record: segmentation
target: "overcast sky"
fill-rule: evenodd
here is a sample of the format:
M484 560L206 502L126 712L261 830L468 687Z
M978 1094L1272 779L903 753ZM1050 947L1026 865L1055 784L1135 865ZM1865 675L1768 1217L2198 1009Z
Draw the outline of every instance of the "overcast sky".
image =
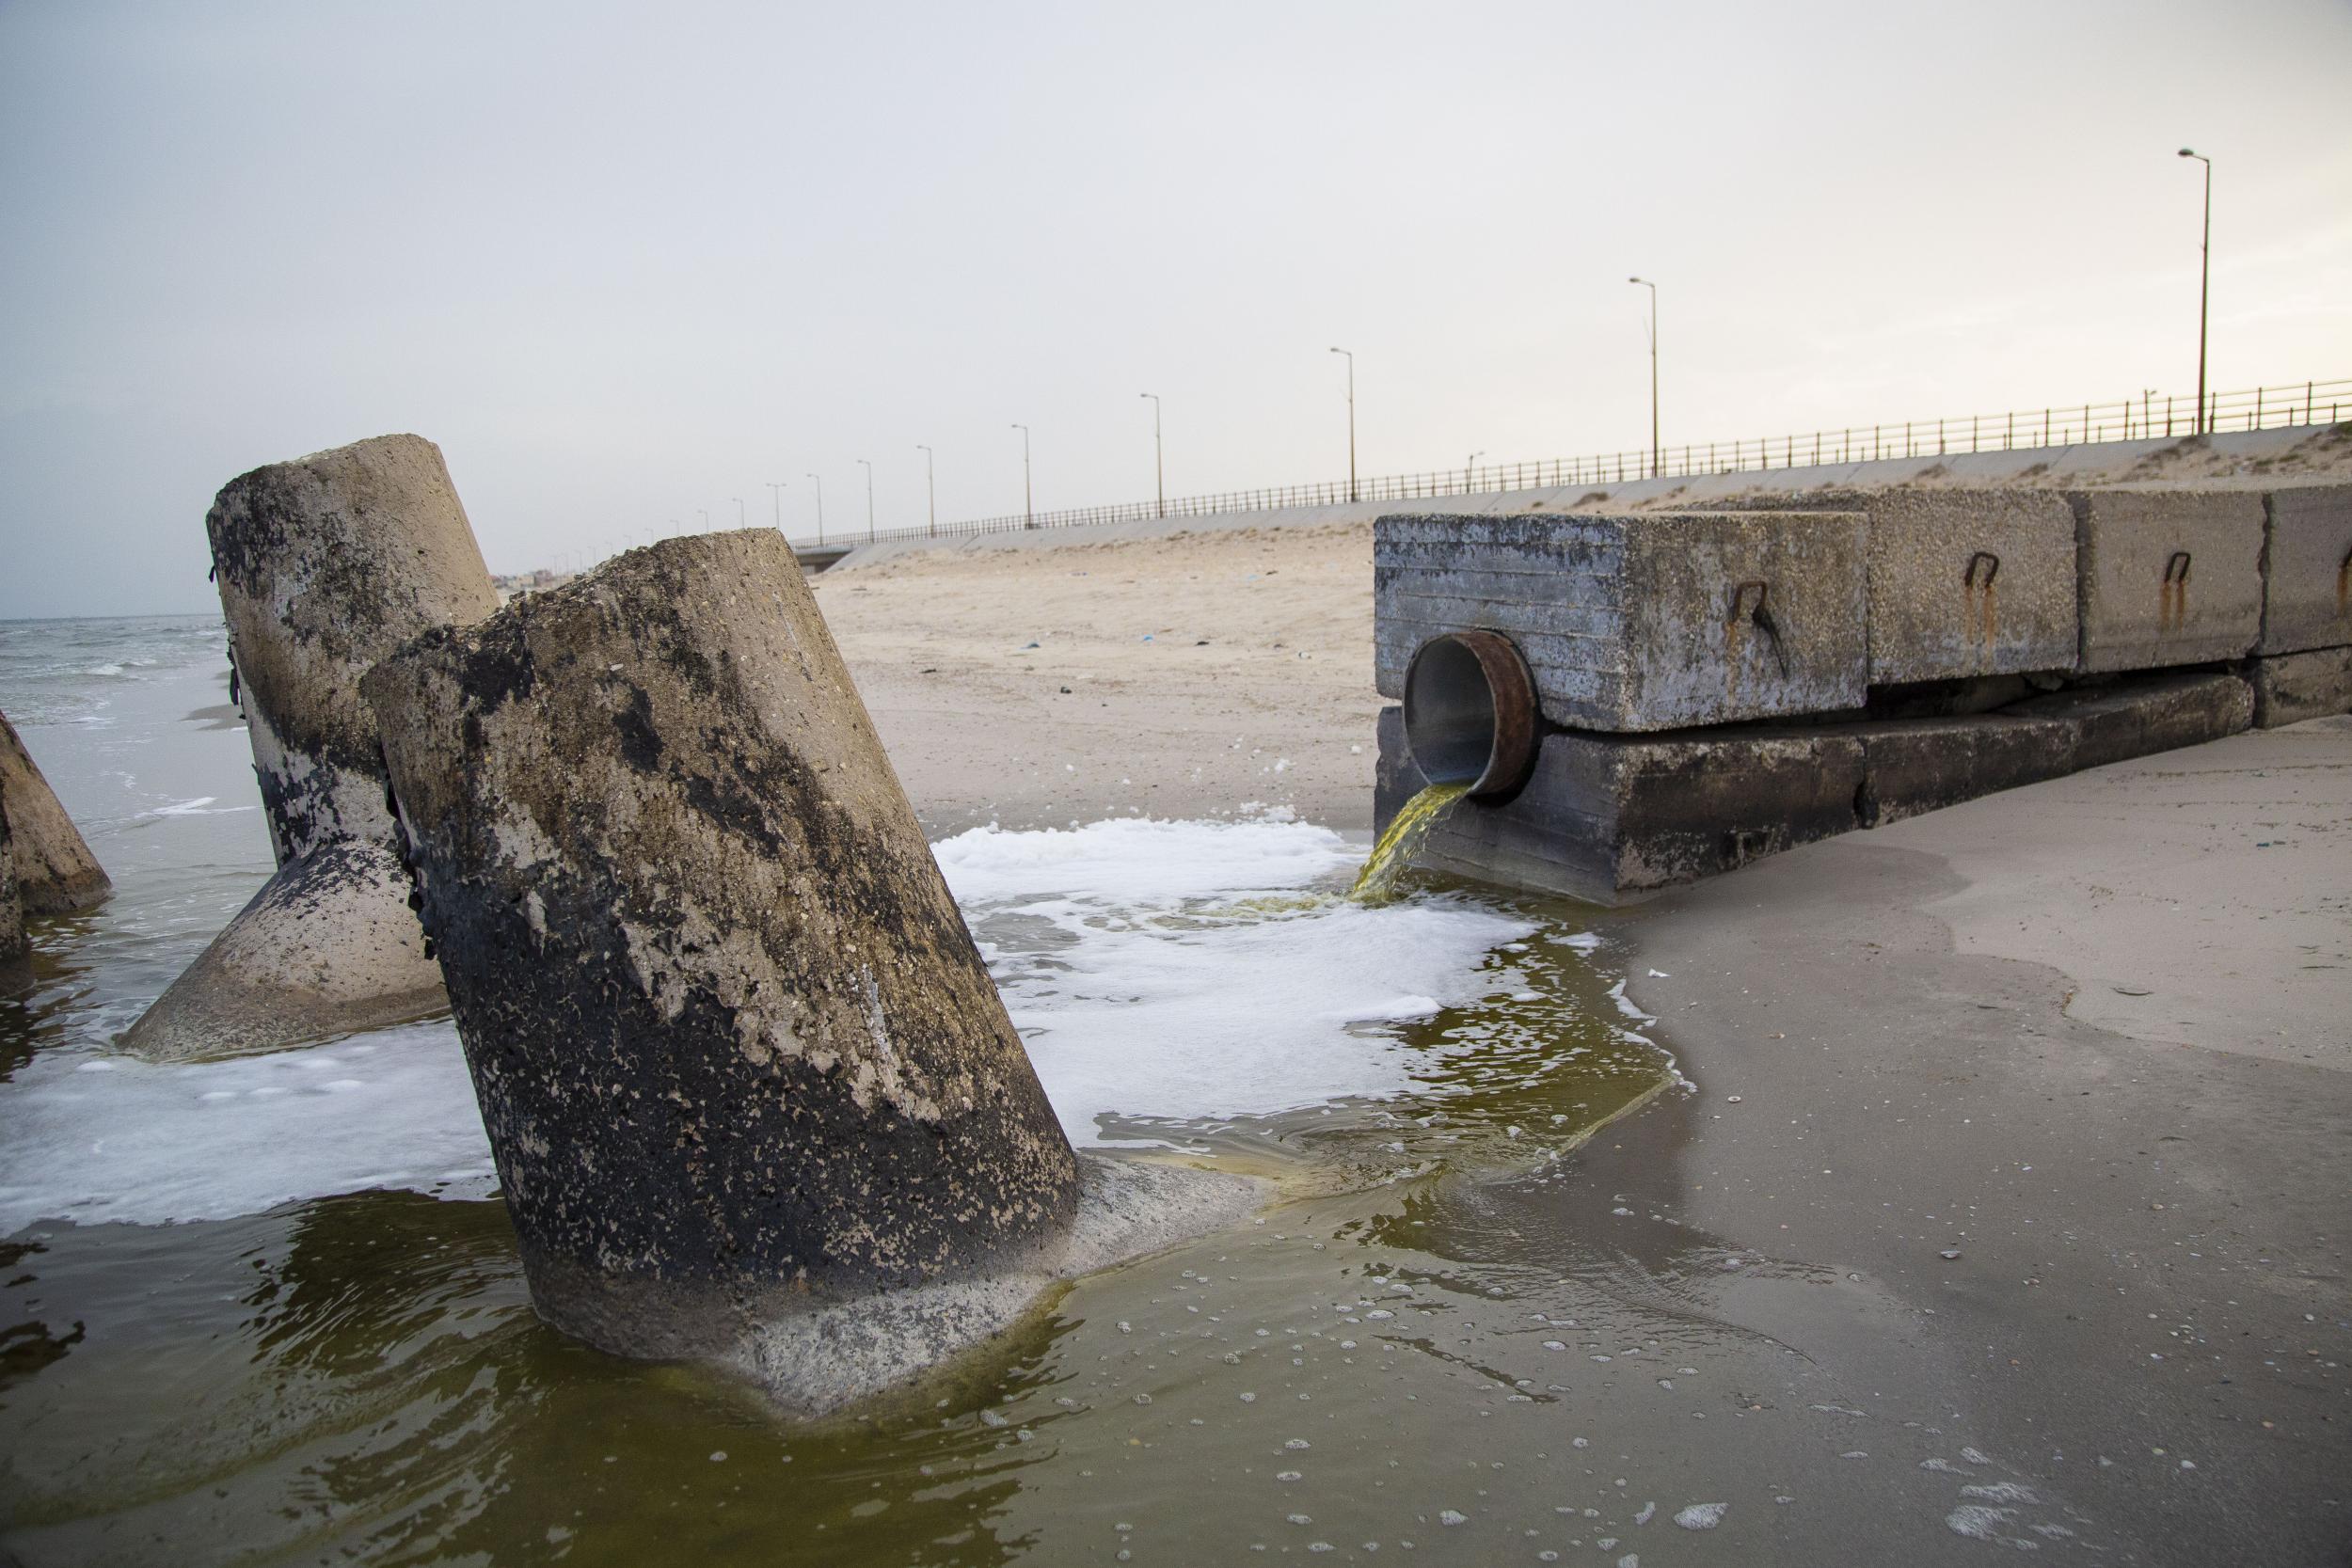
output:
M1648 438L1643 274L1661 282L1668 443L2194 388L2200 185L2184 142L2216 158L2213 382L2224 388L2352 375L2352 8L2342 0L2001 5L1173 4L1141 7L8 2L0 22L0 616L214 610L200 521L215 489L249 467L389 431L439 442L494 572L597 556L653 533L772 520L809 532L820 474L829 526L863 529L869 458L882 527L924 520L923 442L936 448L942 520L1021 510L1021 420L1033 428L1040 509L1150 498L1152 391L1164 397L1171 495L1344 475L1343 345L1355 350L1365 474L1639 447Z

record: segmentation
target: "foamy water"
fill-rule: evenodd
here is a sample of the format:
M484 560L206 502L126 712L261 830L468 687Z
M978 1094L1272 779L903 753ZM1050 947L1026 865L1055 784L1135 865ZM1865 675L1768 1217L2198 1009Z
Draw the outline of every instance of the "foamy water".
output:
M1428 1051L1406 1044L1396 1026L1481 992L1480 960L1530 927L1472 903L1433 897L1372 910L1335 896L1359 856L1341 835L1305 823L1125 820L1063 832L970 832L936 846L941 863L979 939L1054 1105L1073 1142L1097 1143L1104 1118L1193 1119L1274 1114L1338 1100L1402 1094ZM389 1029L329 1045L218 1063L162 1067L118 1054L47 1051L0 1086L0 1235L44 1218L145 1223L226 1218L294 1200L380 1187L477 1197L492 1185L489 1154L453 1028L446 1022Z

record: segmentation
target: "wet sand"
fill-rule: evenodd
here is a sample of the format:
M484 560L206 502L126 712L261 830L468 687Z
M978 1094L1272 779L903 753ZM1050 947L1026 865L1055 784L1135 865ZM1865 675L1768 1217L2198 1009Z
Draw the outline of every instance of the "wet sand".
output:
M2352 1294L2345 1286L2352 1192L2352 718L2336 718L2099 769L1796 852L1649 905L1629 924L1637 956L1629 993L1656 1014L1701 1092L1592 1153L1580 1197L1589 1212L1619 1191L1773 1257L1858 1273L1899 1307L1899 1331L1855 1333L1834 1313L1777 1310L1754 1322L1892 1409L1946 1410L1987 1434L2027 1480L2104 1522L2153 1561L2343 1562L2352 1546Z
M1947 1507L1948 1548L2060 1547L2096 1536L2118 1561L2344 1562L2352 1552L2352 1307L2344 1256L2352 1193L2352 719L2334 719L2100 769L1799 850L1604 921L1633 951L1631 990L1695 1083L1595 1140L1561 1180L1503 1199L1531 1229L1613 1249L1630 1280L1795 1354L1867 1459L1830 1466L1847 1524L1830 1535L1852 1560L1946 1555L1871 1518ZM1118 815L1221 816L1257 800L1344 829L1369 824L1372 750L1368 531L1361 528L907 558L819 579L819 596L914 799L934 833L993 817L1016 827ZM1753 1424L1685 1428L1682 1437L1715 1474L1761 1474L1796 1462L1759 1447L1776 1394L1759 1390ZM1700 1299L1683 1276L1695 1238L1710 1235L1724 1259ZM2000 1468L1970 1472L1961 1442Z

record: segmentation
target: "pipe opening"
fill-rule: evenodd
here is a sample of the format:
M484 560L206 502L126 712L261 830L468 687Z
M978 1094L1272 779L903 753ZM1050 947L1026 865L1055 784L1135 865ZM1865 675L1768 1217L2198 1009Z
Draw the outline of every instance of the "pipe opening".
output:
M1534 682L1522 656L1507 638L1490 631L1468 631L1433 637L1417 650L1407 671L1403 708L1406 745L1416 766L1431 784L1464 783L1471 799L1505 800L1524 785L1535 760L1540 729Z

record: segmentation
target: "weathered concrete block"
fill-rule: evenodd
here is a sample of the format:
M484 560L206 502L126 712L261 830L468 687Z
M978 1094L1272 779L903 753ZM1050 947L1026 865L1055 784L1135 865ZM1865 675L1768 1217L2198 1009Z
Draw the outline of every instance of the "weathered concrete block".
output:
M1611 905L1731 869L1761 856L1855 829L1884 825L1955 803L2091 767L2222 737L2249 727L2254 700L2248 681L2226 673L2158 674L2036 698L1994 712L1952 717L1696 731L1642 736L1555 732L1546 735L1534 772L1519 794L1502 804L1459 801L1429 832L1417 864L1476 879ZM1401 709L1391 707L1379 718L1375 826L1382 830L1425 781L1407 752Z
M27 956L28 944L24 927L18 882L5 814L0 814L0 971L14 971Z
M1526 657L1545 716L1560 725L1614 732L1639 732L1859 706L1866 692L1866 529L1858 515L1665 514L1639 517L1538 515L1501 516L1390 515L1375 524L1375 655L1378 689L1398 698L1414 650L1439 632L1479 628L1505 633Z
M1981 489L1892 486L1744 497L1730 504L1740 510L1860 513L1868 522L1868 681L1879 686L2074 669L2078 650L2075 518L2064 497L2051 489Z
M786 541L769 530L675 539L627 553L575 584L516 601L478 625L429 633L366 676L422 898L537 1307L555 1325L618 1354L735 1355L758 1322L799 1318L865 1295L969 1276L1055 1244L1074 1213L1080 1179L1065 1140ZM803 1407L827 1402L818 1390L778 1389Z
M2247 730L2252 723L2253 699L2249 683L2235 675L2224 673L2188 673L2150 676L2106 686L2077 689L2028 700L2002 711L2012 720L2056 719L2067 724L2075 734L2071 770L2079 770L2219 738Z
M2263 633L2265 507L2258 492L2121 486L2067 493L2076 517L2081 593L2081 653L2075 668L2084 673L2104 673L2216 662L2245 657Z
M80 911L103 901L111 892L111 883L5 715L0 715L0 826L5 829L19 899L25 914L55 914Z
M2352 712L2352 645L2257 658L2249 662L2254 728L2273 728L2312 719Z
M247 722L273 847L281 866L318 845L352 837L391 841L375 720L358 694L359 676L405 641L433 626L476 621L498 608L498 597L437 447L414 435L382 436L253 470L224 486L206 520L241 708Z
M2265 600L2258 653L2284 654L2352 644L2352 484L2326 484L2278 488L2266 493Z
M278 874L121 1038L126 1049L167 1060L274 1049L437 1012L445 1005L440 980L407 907L405 878L394 876L396 839L374 717L358 694L358 676L405 641L442 623L472 621L497 608L497 597L437 448L416 436L389 436L251 471L223 488L206 520L230 645L233 692L246 720Z
M1530 782L1508 802L1458 804L1431 829L1416 863L1432 870L1610 905L1728 870L1772 853L1852 829L1864 775L1864 747L1845 725L1649 736L1556 731L1546 736ZM1424 783L1406 753L1401 709L1391 707L1380 716L1379 826Z
M221 1059L432 1016L447 1007L446 994L409 902L410 881L396 853L375 839L345 839L322 843L272 877L123 1037L125 1049L176 1060Z
M1857 727L1865 753L1866 786L1857 800L1856 827L1880 827L1989 794L2059 776L2074 770L2077 737L2075 727L2061 719L1997 713L1939 719L1873 722Z

